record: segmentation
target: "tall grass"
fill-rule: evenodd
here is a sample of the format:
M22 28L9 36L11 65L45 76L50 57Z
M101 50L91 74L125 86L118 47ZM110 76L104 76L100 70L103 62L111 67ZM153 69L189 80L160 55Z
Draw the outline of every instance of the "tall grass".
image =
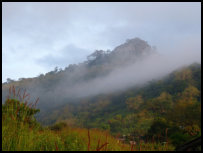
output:
M19 89L17 93L14 86L9 88L9 95L6 101L2 106L2 150L5 151L136 151L140 150L144 151L155 150L166 150L166 146L158 143L148 143L140 142L132 146L132 145L119 142L115 137L111 136L108 131L102 131L97 129L93 129L75 128L69 127L63 124L58 124L61 126L53 126L52 128L42 127L35 121L34 114L40 111L36 109L36 105L39 100L39 98L33 103L29 101L29 94L27 94L25 89L22 97ZM168 150L173 150L174 148L169 145L167 147Z

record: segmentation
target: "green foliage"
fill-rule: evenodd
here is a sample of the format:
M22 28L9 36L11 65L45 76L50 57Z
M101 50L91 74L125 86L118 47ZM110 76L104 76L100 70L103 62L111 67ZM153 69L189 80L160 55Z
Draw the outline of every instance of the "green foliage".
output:
M85 128L85 137L83 129L72 129L67 126L66 123L62 122L56 124L48 128L43 128L37 124L30 124L36 122L33 116L38 110L29 107L25 104L15 99L9 99L6 103L2 105L2 116L3 114L2 123L2 150L5 151L65 151L63 150L70 151L83 151L87 150L87 132ZM108 150L124 150L123 146L118 144L110 144L116 142L115 138L111 137L106 134L99 131L91 131L91 139L95 140L91 142L91 150L99 150L103 149ZM103 147L104 140L107 141L107 137L109 137L107 142L105 144L109 144L109 147ZM102 144L99 144L101 136L98 139L98 134L104 136L102 139ZM131 146L125 145L129 148Z
M5 104L2 105L2 118L6 120L13 120L17 122L19 125L22 122L29 124L30 126L37 125L36 118L35 120L34 115L40 111L39 109L32 108L31 106L27 106L27 104L19 101L16 99L7 99L5 103Z
M131 97L127 99L126 103L129 109L136 111L138 110L141 104L143 104L143 101L142 96L139 95L135 97Z
M155 98L153 98L147 101L147 108L148 110L153 112L156 116L164 115L167 111L171 110L172 106L172 96L166 92L163 92L160 94L161 95Z
M176 132L172 133L169 137L171 142L175 147L180 146L180 145L185 143L186 142L192 138L187 134L182 133L184 132Z
M164 142L162 141L167 141L167 131L170 126L164 118L159 118L155 120L154 121L149 130L148 129L147 137L149 137L154 140Z

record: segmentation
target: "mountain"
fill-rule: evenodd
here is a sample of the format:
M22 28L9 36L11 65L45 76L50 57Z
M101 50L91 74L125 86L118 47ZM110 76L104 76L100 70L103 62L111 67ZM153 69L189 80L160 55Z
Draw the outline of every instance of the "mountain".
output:
M41 123L45 125L51 125L55 123L65 123L72 127L97 128L108 131L115 136L120 135L125 135L127 139L131 140L140 141L140 139L145 141L166 142L166 141L176 147L187 142L197 137L201 136L201 65L196 63L195 63L177 70L159 80L155 80L148 83L143 86L135 86L124 91L122 91L83 98L77 101L71 101L58 107L42 113L37 117Z
M155 54L155 49L152 47L145 41L138 38L133 38L135 39L127 39L125 43L118 46L112 51L110 52L111 51L96 50L95 52L88 56L89 62L88 60L89 65L96 65L100 64L101 65L106 64L109 66L114 66L114 68L117 66L124 66L127 64L131 64L143 59L147 56L152 55L150 54Z
M26 88L28 92L32 93L33 98L39 97L40 101L39 105L40 109L48 109L67 102L70 100L75 100L79 97L83 97L95 95L100 94L100 90L98 88L98 92L92 91L88 93L81 91L81 85L85 88L91 84L91 86L95 86L100 78L103 78L108 80L108 75L117 70L126 68L126 66L131 65L144 59L155 53L151 46L145 41L138 38L128 40L123 44L117 47L112 51L97 50L87 57L87 61L79 64L72 64L67 67L63 70L57 68L53 71L46 73L45 75L41 74L40 76L33 78L26 78L2 84L2 92L3 96L2 101L5 101L5 97L8 93L8 89L12 84L18 88ZM103 92L101 89L101 93Z
M76 101L71 101L67 104L62 105L49 111L52 115L46 115L47 112L40 114L44 117L40 117L41 122L45 124L52 124L58 121L67 120L75 120L80 126L91 127L99 127L101 128L103 124L108 124L108 120L115 117L116 115L120 115L124 117L127 115L132 113L132 111L128 109L126 102L129 100L134 98L138 96L142 96L144 103L142 109L146 109L144 105L151 105L150 100L160 96L162 93L166 93L172 96L174 100L180 96L180 94L186 90L190 89L190 87L194 87L196 90L201 92L201 65L196 63L195 63L187 67L184 67L173 72L159 80L155 80L148 83L142 86L134 86L123 91L114 92L114 93L103 94L82 98ZM201 101L201 96L199 92L196 96L196 101Z
M178 65L174 68L165 60L161 59L155 48L151 47L147 42L138 38L134 38L126 41L125 43L117 47L112 51L97 50L87 57L87 60L82 63L70 65L63 70L56 69L43 75L33 78L23 79L2 84L2 103L11 92L15 93L15 98L24 98L24 101L33 102L39 97L39 102L37 106L41 111L36 117L39 122L44 125L52 125L56 123L65 122L68 126L84 128L97 128L109 131L112 135L124 135L126 139L138 141L142 140L155 142L168 142L175 147L201 135L201 64L195 63L188 65ZM12 87L16 86L16 91ZM26 93L23 89L27 89Z

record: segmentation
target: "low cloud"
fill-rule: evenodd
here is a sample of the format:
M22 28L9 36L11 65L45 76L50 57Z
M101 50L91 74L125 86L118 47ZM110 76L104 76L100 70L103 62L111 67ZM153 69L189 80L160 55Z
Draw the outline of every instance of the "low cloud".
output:
M66 80L62 80L63 84L59 84L59 86L55 89L54 93L58 94L57 93L58 90L59 92L63 94L59 96L65 95L78 98L81 98L89 96L93 96L99 94L106 94L115 92L119 91L123 91L130 87L143 85L144 84L150 81L160 79L175 70L183 66L186 66L194 62L200 62L198 59L193 57L194 56L189 57L187 56L191 54L183 54L178 56L180 57L171 56L167 56L161 55L155 54L157 55L152 55L144 60L137 62L134 64L124 67L115 69L108 75L103 77L99 77L88 81L86 83L85 81L74 85L69 87L63 85L66 85ZM62 93L60 89L65 89Z
M95 77L88 79L87 78L88 75L92 75L89 68L84 65L83 64L76 68L77 70L69 72L60 79L54 86L51 90L47 90L42 84L32 88L31 94L32 93L42 98L42 105L45 105L45 103L51 103L54 105L65 103L73 100L82 98L90 96L94 96L100 94L107 94L125 90L131 87L141 86L153 80L158 80L181 67L189 65L195 62L201 63L201 51L199 46L199 42L196 42L188 39L188 41L184 41L170 54L161 54L157 52L135 62L129 65L118 66L112 67L111 71L105 75L98 75ZM97 69L98 74L102 72L102 69ZM130 59L130 53L129 56Z
M139 50L133 50L135 57L136 61L132 63L122 64L123 57L127 59L132 59L132 46L124 44L125 45L120 45L120 50L118 47L109 53L113 56L107 56L103 60L104 61L103 65L97 67L95 62L91 65L87 65L87 61L78 65L74 65L67 67L63 74L56 75L48 75L45 80L41 82L31 83L31 85L21 88L26 88L33 98L38 97L40 98L40 102L38 105L42 110L46 109L53 108L58 105L78 100L85 97L94 96L101 94L107 94L114 93L119 91L123 91L131 87L136 87L141 86L153 80L157 80L167 75L173 71L181 67L186 66L195 62L201 63L201 50L200 41L193 39L188 39L183 41L178 45L176 45L170 53L167 51L168 54L163 54L163 52L154 51L152 46L147 45L145 41L142 41L135 45ZM66 61L67 57L60 56L58 57L51 56L43 59L41 62L45 62L44 64L50 65L49 61L50 62L55 62L54 65L59 64L63 65ZM71 48L71 47L67 46L60 52L65 56L66 49ZM144 51L148 52L147 56L140 56ZM109 63L108 57L113 61L113 64ZM120 52L120 54L115 54L115 52ZM145 46L149 46L148 47L147 51ZM78 48L72 46L72 48ZM43 80L41 77L39 80ZM124 54L127 50L128 52ZM110 71L105 71L107 69Z

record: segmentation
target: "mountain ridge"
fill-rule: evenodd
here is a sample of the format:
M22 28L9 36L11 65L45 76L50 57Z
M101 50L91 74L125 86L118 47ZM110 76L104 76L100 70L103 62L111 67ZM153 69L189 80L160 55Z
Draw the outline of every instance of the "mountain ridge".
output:
M101 78L106 76L111 72L116 69L124 67L144 58L146 57L135 53L142 52L145 52L145 56L151 54L150 50L151 48L147 43L147 42L138 38L134 38L136 39L129 40L122 44L124 47L129 46L127 45L134 46L134 50L132 50L132 47L131 47L127 49L120 49L119 50L120 46L116 47L112 52L109 51L97 50L87 57L87 61L82 62L84 63L76 64L71 64L63 70L56 67L54 70L49 72L44 75L42 74L37 77L31 78L22 78L17 81L12 81L5 83L1 84L4 86L8 86L11 83L18 87L23 86L29 90L33 91L32 89L39 87L40 87L41 92L47 92L52 88L54 89L58 83L60 87L61 82L65 82L66 85L72 87L70 86L75 86L75 84L81 83L86 81L86 82L90 81L95 78ZM127 54L133 51L135 54L133 55L134 56ZM123 56L124 51L126 54L126 56ZM141 43L142 47L138 47ZM148 51L143 49L148 48ZM30 86L34 86L30 88ZM33 95L37 96L37 94ZM43 84L44 86L41 85Z

